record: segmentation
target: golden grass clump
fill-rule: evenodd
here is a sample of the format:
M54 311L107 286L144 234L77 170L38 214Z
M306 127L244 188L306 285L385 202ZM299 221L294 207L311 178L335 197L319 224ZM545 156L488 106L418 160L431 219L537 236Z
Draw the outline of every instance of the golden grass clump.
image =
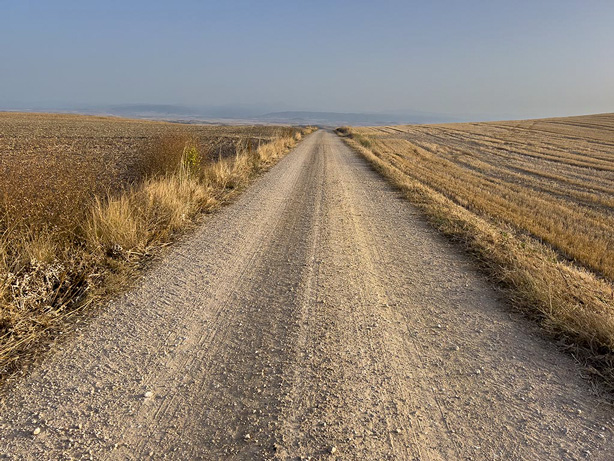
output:
M539 318L544 326L590 363L589 370L604 377L614 390L614 275L611 256L614 228L610 200L614 199L614 157L607 153L614 130L614 115L519 122L345 129L339 132L350 146L370 162L372 166L406 194L407 198L423 210L433 224L446 235L463 243L470 252L479 259L482 268L506 289L512 303Z

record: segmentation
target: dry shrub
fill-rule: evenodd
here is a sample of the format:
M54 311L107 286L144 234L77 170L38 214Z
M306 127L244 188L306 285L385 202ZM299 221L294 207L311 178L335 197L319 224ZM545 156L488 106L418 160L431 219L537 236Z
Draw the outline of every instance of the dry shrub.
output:
M230 190L238 188L249 179L252 172L252 159L246 155L242 155L234 158L230 158L222 159L208 166L204 171L204 176L205 182L209 183L215 190L224 191Z
M97 199L91 210L91 216L84 226L84 235L87 242L102 249L111 256L115 253L119 254L125 251L133 251L142 248L147 235L147 227L136 209L134 197L130 191L117 197L109 197L105 200Z
M208 185L200 181L195 176L175 174L177 175L167 175L163 177L147 181L144 185L141 193L144 197L146 204L142 209L152 236L149 240L156 240L155 235L161 232L165 238L182 227L193 218L196 213L209 208L216 202Z
M195 142L186 135L181 133L166 133L148 141L143 145L141 158L135 158L134 170L138 172L139 177L155 177L164 175L176 169L180 163L183 151L187 144Z
M163 176L174 172L179 168L186 167L191 170L197 170L200 164L205 162L209 157L209 147L192 134L183 132L172 132L157 136L153 139L146 141L140 149L140 154L135 157L135 163L132 168L137 174L139 179L149 178Z
M341 135L347 135L351 133L351 128L348 126L343 126L336 128L336 130L335 131Z

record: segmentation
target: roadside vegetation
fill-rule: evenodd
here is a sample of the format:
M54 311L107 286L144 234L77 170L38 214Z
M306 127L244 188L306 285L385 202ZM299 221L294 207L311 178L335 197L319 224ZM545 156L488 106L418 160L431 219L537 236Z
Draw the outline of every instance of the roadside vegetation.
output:
M253 177L273 164L299 141L312 128L201 126L83 116L39 114L6 114L0 114L0 381L5 379L35 360L59 335L83 319L83 312L133 283L140 270L179 233L193 225L201 213L211 211L233 198Z
M483 269L505 288L512 303L538 318L546 329L555 334L561 343L587 362L587 371L602 377L614 387L614 114L512 122L357 128L342 127L336 131L381 173L406 194L407 198L423 210L435 227L452 238L461 242L480 262Z

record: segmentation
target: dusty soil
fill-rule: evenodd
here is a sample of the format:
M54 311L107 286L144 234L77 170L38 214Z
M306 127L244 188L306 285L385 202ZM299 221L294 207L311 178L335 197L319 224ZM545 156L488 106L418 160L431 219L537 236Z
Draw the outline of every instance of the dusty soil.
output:
M511 312L466 256L436 234L420 215L333 134L321 130L310 137L249 189L237 202L210 218L188 239L179 244L142 280L141 286L115 302L25 379L11 387L0 407L0 451L14 459L147 459L298 459L302 456L324 459L610 459L614 444L614 412L581 377L581 371L572 360L540 335L538 327Z

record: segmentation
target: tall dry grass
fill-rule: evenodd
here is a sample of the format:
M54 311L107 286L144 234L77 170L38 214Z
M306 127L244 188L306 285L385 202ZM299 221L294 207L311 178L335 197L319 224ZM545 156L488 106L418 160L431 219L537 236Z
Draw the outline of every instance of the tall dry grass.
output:
M132 181L102 193L95 188L86 193L84 188L75 186L72 198L69 189L49 187L43 195L50 202L56 195L62 206L53 207L53 214L45 214L43 205L36 214L23 208L24 201L10 202L11 194L3 194L0 211L0 380L4 380L38 358L42 350L78 320L86 309L112 294L129 286L153 254L173 240L178 233L193 225L199 214L213 210L234 197L256 175L272 165L312 129L279 128L268 140L255 144L250 136L235 141L233 155L218 153L217 159L193 137L181 132L162 136L148 142L148 151L142 155Z
M415 148L410 151L386 149L377 137L365 130L350 128L338 130L346 143L366 159L373 167L403 192L410 201L421 209L436 228L449 237L463 244L480 263L481 268L505 289L512 304L533 316L564 345L587 363L587 372L600 376L614 391L614 285L611 280L567 258L556 248L522 228L493 216L488 207L472 207L470 201L464 201L448 193L450 189L438 187L448 173L434 167L429 174L425 174L420 155L415 154ZM445 137L439 141L445 148ZM438 178L431 182L433 176Z

